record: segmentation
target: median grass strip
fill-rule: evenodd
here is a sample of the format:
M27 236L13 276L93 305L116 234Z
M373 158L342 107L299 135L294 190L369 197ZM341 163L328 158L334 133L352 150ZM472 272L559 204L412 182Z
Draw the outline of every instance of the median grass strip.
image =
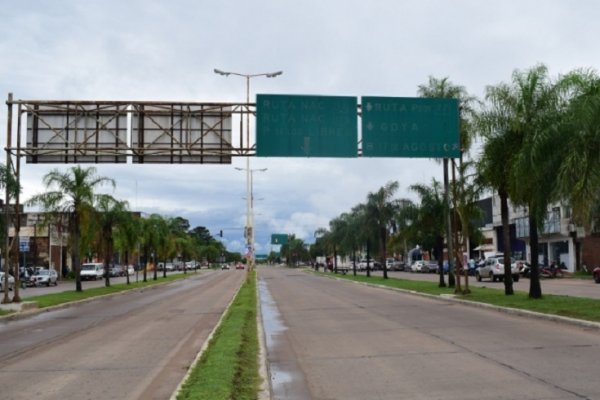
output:
M256 399L260 380L258 370L257 306L256 285L256 273L253 271L238 293L222 322L212 338L207 349L203 354L179 392L177 400L198 399L224 400L233 399Z
M176 274L168 275L165 279L160 275L156 281L150 275L147 279L147 282L139 281L138 282L132 281L129 286L125 283L113 284L112 282L110 287L104 287L88 288L80 292L74 290L35 296L29 296L28 290L30 290L34 293L35 289L27 289L21 291L21 295L24 301L33 301L37 302L39 308L44 308L94 297L121 292L129 290L142 288L190 277L196 275L191 272L187 274Z
M568 317L596 322L600 322L600 300L567 296L546 294L540 299L530 299L527 292L515 291L515 295L505 296L503 287L500 289L470 286L471 293L467 295L456 295L460 299L506 307ZM449 294L454 294L454 288L440 288L436 282L410 280L394 278L384 279L380 277L360 275L356 276L339 274L335 277L355 281L369 283L434 295ZM320 275L333 276L330 273Z

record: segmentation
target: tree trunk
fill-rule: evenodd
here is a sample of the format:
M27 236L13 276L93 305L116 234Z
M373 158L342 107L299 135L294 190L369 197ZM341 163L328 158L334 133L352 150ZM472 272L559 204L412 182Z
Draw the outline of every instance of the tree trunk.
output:
M125 252L125 265L126 283L128 285L130 285L130 279L128 271L129 261L129 252L127 249Z
M147 272L148 258L148 254L149 250L147 246L145 246L144 249L144 258L143 277L143 282L147 282Z
M337 252L335 244L333 247L333 256L334 258L333 263L334 273L336 274L338 273L337 256Z
M81 235L80 231L79 220L77 213L75 215L72 221L74 226L72 228L73 235L72 246L72 256L71 258L73 271L74 269L76 284L76 292L82 292L82 286L80 270L80 239Z
M530 237L531 259L530 284L529 295L530 298L538 299L542 297L542 293L539 272L539 252L538 231L536 218L531 214L531 210L530 208L529 221L529 233Z
M435 246L438 259L439 275L439 287L446 287L443 264L444 260L443 254L444 246L444 237L438 234L435 241ZM411 261L410 259L406 261Z
M367 277L370 277L370 241L371 240L367 239L366 249L367 251L367 267L366 269L367 273Z
M510 233L509 219L508 200L508 196L506 192L499 189L498 193L500 197L501 215L503 231L504 249L504 277L505 295L513 295L514 293L512 276L511 265L511 256Z
M387 228L384 227L380 228L380 234L382 242L382 259L383 277L384 279L388 279L387 263L386 264L387 257L386 250L386 239L387 241L386 229Z

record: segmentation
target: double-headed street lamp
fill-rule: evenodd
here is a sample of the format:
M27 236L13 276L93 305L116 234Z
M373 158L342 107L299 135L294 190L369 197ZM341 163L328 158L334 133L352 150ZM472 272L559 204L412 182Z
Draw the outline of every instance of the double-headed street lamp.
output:
M250 158L248 154L246 158L246 169L237 168L246 171L247 175L247 201L246 230L245 228L246 235L247 249L250 254L250 268L252 268L254 263L254 240L253 219L252 213L253 211L252 186L252 171L250 167ZM250 149L250 126L249 122L250 112L249 106L250 102L250 79L263 76L269 78L274 78L282 74L284 71L278 71L265 73L249 74L243 74L235 72L224 71L215 68L214 73L227 77L230 75L240 76L246 79L246 134L246 144L248 149Z

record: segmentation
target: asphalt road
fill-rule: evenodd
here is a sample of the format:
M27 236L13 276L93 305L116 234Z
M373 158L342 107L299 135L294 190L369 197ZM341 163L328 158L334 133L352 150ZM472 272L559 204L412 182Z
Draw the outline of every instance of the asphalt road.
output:
M551 294L600 299L600 284L596 284L591 278L587 279L571 278L557 278L553 279L541 279L542 294ZM415 280L422 280L439 282L439 275L431 273L415 273L400 271L388 271L389 276L395 278ZM469 276L469 285L481 287L496 288L504 291L504 283L500 281L493 282L486 278L479 283L474 276ZM520 291L529 292L530 279L521 277L518 282L514 282L514 289ZM372 271L372 275L382 276L382 271ZM448 283L447 273L444 278L446 283ZM356 272L364 275L367 272Z
M284 268L260 268L259 273L262 316L267 346L267 357L274 399L408 399L481 400L502 399L541 400L600 399L597 371L600 354L600 332L564 324L466 306L442 299L432 299L318 276Z
M30 318L0 322L0 398L4 400L13 399L93 399L168 399L179 383L246 275L245 271L224 271L204 272L191 278L141 290L137 290L39 314Z

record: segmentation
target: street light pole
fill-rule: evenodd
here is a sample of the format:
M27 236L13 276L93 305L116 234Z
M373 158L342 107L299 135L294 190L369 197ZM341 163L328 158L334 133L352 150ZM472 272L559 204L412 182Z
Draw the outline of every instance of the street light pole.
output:
M246 171L249 178L247 182L248 183L247 196L247 226L246 230L247 248L249 255L249 262L250 266L254 266L255 256L254 245L255 241L254 228L254 209L253 202L254 204L253 192L253 172L263 172L267 171L267 168L258 169L242 168L237 167L234 169L242 171Z
M249 270L253 267L255 258L254 251L254 241L253 218L252 214L253 210L252 193L252 171L250 167L250 158L247 154L246 161L246 197L247 201L246 208L246 235L247 250L250 254ZM239 76L245 78L246 82L246 140L247 150L249 153L250 147L250 126L249 122L250 112L250 79L263 76L269 78L274 78L282 74L284 71L278 71L265 73L249 74L243 74L235 72L225 71L215 68L214 73L227 77L231 75ZM243 148L243 143L240 143L241 147Z

